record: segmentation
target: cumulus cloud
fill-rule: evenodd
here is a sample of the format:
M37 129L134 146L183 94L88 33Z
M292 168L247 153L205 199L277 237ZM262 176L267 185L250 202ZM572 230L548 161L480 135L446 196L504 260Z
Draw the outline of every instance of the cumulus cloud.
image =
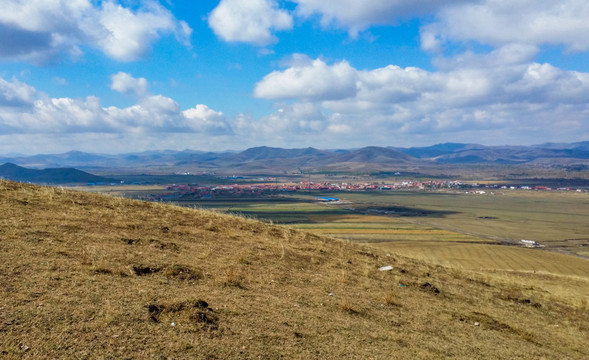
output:
M17 108L30 107L32 104L36 95L36 91L34 88L15 79L10 82L0 78L0 108L7 107L15 107Z
M113 0L101 2L96 4L88 0L74 0L70 1L58 0L53 1L37 0L4 0L0 14L0 36L3 40L0 44L0 58L38 62L46 62L62 54L75 57L83 54L82 47L87 46L97 48L113 59L124 61L136 60L150 51L152 43L164 34L174 34L179 41L186 45L190 44L189 37L192 31L186 23L178 20L165 8L155 1L147 1L138 9L134 11L121 5Z
M315 146L326 146L330 141L337 142L342 138L324 139L322 135L329 123L329 114L324 113L319 104L307 102L296 102L291 104L287 103L276 103L273 113L256 118L248 114L239 114L230 120L236 138L242 146L258 146L262 144L269 146L285 147L287 143L289 147L296 146L306 147L310 145Z
M507 51L502 48L485 55L469 54L448 61L444 70L432 72L414 67L403 68L393 65L371 70L356 70L345 61L329 65L319 59L305 66L295 66L280 72L273 72L266 76L256 85L255 96L270 99L297 99L324 103L345 108L355 106L362 110L367 107L362 104L391 105L427 100L431 100L448 105L460 105L468 103L522 101L533 102L554 101L570 103L589 100L589 73L562 70L551 65L522 61L525 57L505 56L513 51L513 46L509 46L511 50Z
M256 133L261 133L267 136L284 136L291 137L296 134L305 136L311 133L316 133L322 131L325 127L325 122L327 117L321 110L317 104L305 102L290 104L278 104L276 110L272 114L262 117L258 121L252 122Z
M438 60L443 66L439 71L428 71L413 67L402 68L394 65L370 70L358 70L345 63L345 71L338 71L342 63L329 65L320 60L316 60L306 65L296 65L280 72L273 72L265 77L256 85L255 96L271 99L293 99L306 106L316 106L320 112L330 115L318 119L323 123L314 127L335 134L348 133L352 128L356 136L371 136L377 128L379 134L403 134L454 133L479 130L487 132L493 129L529 129L541 123L545 126L557 120L564 126L585 133L589 130L582 120L589 111L589 73L563 70L546 63L537 63L530 60L536 49L526 46L508 45L485 55L466 53L453 59ZM274 115L268 119L277 124L296 121L296 117L287 113ZM336 84L346 84L342 93Z
M320 59L317 59L308 64L304 63L295 65L283 71L275 71L265 76L261 81L256 84L254 92L255 96L268 99L287 99L298 98L318 100L340 99L354 96L356 92L356 71L345 60L330 66Z
M518 1L504 0L483 0L466 2L440 8L436 15L437 20L423 28L421 32L422 47L426 50L439 50L444 43L450 41L475 41L480 43L498 47L511 43L564 45L571 51L589 51L589 39L586 35L589 31L589 2L582 0L545 1L523 0Z
M211 13L208 19L209 25L213 30L217 36L228 42L244 42L262 46L274 43L278 40L273 34L273 31L286 30L291 29L293 25L293 21L291 15L285 10L280 9L276 0L222 0L219 4Z
M186 23L177 21L169 11L156 3L150 3L146 9L141 9L135 13L130 10L112 2L106 2L102 6L99 16L99 24L110 33L98 41L98 47L114 59L125 61L134 60L141 57L150 49L150 45L159 37L161 32L175 32L178 39L185 44L189 44L189 38L191 30Z
M366 29L373 25L388 25L393 24L400 20L427 14L432 13L450 4L462 3L470 0L415 0L411 1L397 0L367 0L363 1L351 0L328 1L322 0L294 0L298 5L296 9L297 13L304 17L309 17L315 15L319 15L323 27L333 26L347 29L352 37L357 36L358 32Z
M589 24L586 20L589 16L589 2L582 0L545 1L523 0L519 1L505 0L416 0L412 1L394 0L368 0L364 1L348 0L333 1L315 0L292 0L298 4L295 11L302 18L319 17L322 26L346 29L352 37L356 37L358 33L375 25L394 25L398 22L413 18L431 18L431 22L421 28L421 45L424 50L433 51L441 51L446 43L474 41L483 44L498 47L513 43L536 45L563 45L571 52L589 51Z
M148 81L144 78L135 78L131 75L124 72L120 72L111 76L111 89L123 94L129 94L134 95L140 97L144 96L147 92L148 88Z
M230 134L232 130L223 113L212 110L205 105L200 104L191 109L182 111L179 105L171 98L160 95L145 95L134 105L125 108L113 107L103 107L98 97L90 96L83 99L63 98L52 98L17 80L8 82L0 77L0 128L3 134L51 134L68 133L72 134L93 133L142 133L146 134L169 133L185 133L215 135L223 135Z
M199 104L192 108L186 110L181 113L186 120L188 127L196 131L202 132L214 135L225 135L230 134L233 132L231 127L225 119L225 115L221 112L214 111L214 110L203 104Z

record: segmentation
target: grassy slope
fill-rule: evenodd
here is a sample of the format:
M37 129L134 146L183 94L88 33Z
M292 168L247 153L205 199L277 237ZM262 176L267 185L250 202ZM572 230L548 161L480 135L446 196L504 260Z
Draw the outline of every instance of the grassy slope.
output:
M589 318L586 304L566 304L553 300L550 294L508 281L490 280L476 274L436 266L395 255L389 257L375 249L240 218L170 206L0 181L0 357L13 358L306 358L527 358L588 358ZM394 271L380 272L378 267L393 264Z

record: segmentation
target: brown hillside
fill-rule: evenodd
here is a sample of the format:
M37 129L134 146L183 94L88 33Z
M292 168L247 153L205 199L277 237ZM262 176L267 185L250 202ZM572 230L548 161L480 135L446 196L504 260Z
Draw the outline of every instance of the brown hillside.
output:
M0 181L0 358L149 359L207 359L248 358L329 359L353 358L362 359L421 358L588 359L589 317L585 304L561 304L544 291L491 281L476 275L418 262L370 248L250 220L203 211L50 188ZM393 271L378 271L384 265L393 265Z

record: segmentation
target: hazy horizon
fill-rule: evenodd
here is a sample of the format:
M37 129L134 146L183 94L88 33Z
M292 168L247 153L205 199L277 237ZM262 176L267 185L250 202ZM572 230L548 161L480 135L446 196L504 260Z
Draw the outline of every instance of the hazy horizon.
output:
M544 145L557 145L561 144L565 145L589 142L589 140L585 141L571 142L570 143L562 142L551 142L539 144L529 144L531 145L514 144L490 145L478 143L451 143L453 142L438 143L421 146L393 146L395 145L381 146L369 145L357 147L324 148L316 146L296 147L286 147L259 145L246 148L236 149L211 150L203 149L153 149L140 151L120 152L90 152L73 149L67 151L56 153L26 153L22 152L6 153L0 153L1 157L10 157L44 155L58 155L75 152L97 155L109 155L113 156L140 153L175 152L190 151L206 153L208 152L217 153L237 153L256 148L268 148L290 150L312 148L325 151L343 151L341 150L351 151L369 147L390 148L408 149L411 148L425 148L449 144L461 144L486 147L540 147Z

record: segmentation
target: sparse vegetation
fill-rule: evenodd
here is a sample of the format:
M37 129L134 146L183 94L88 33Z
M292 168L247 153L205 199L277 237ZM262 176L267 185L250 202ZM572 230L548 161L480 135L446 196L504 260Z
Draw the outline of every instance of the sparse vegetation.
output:
M437 265L375 248L206 210L198 210L65 190L0 181L0 356L8 358L172 358L177 359L276 358L416 358L502 358L506 359L551 358L583 359L588 358L589 318L585 293L565 298L525 282L525 277L502 271L498 276ZM586 285L586 278L579 275L571 287ZM378 271L383 265L393 265L392 271ZM563 276L559 279L566 283L574 278Z

